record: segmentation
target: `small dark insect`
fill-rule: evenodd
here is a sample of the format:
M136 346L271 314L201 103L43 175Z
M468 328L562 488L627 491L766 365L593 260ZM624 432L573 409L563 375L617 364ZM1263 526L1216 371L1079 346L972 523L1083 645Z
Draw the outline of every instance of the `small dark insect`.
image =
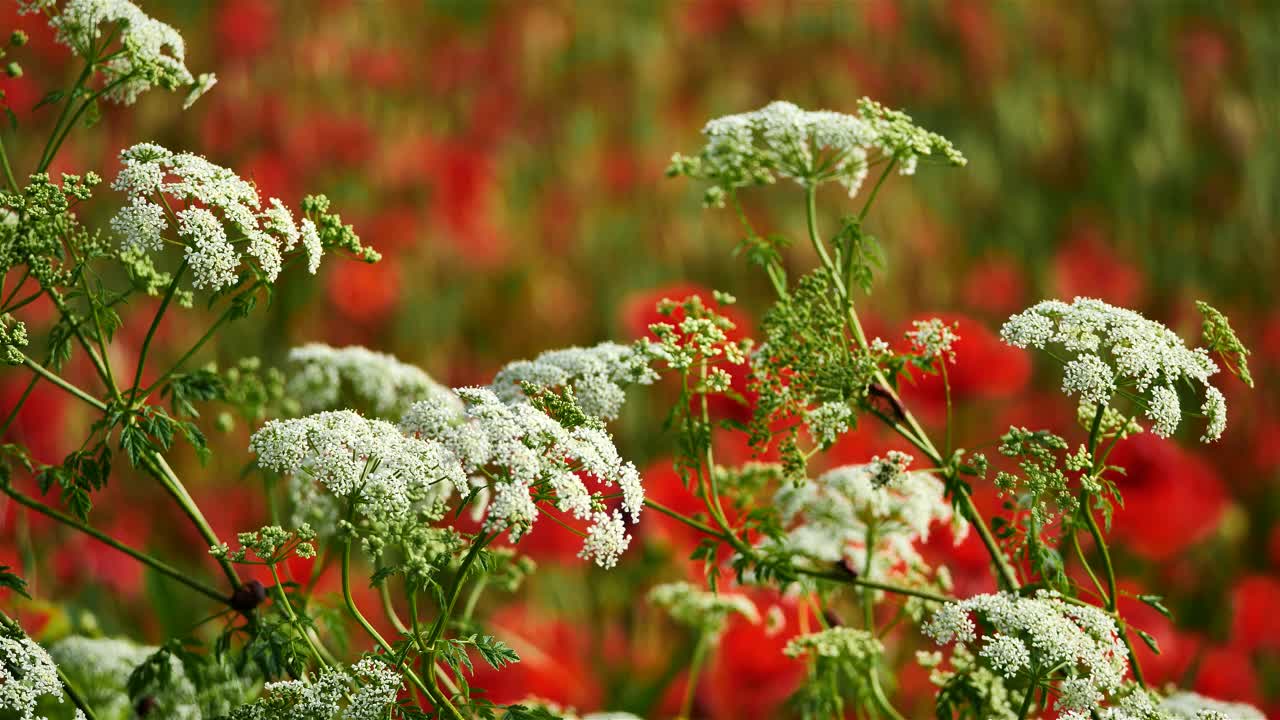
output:
M255 579L245 583L232 594L228 602L229 606L243 614L247 614L261 604L266 598L266 588L261 582Z
M907 420L902 406L896 395L879 383L873 383L867 387L869 396L881 404L886 405L892 410L892 415L897 419L901 421Z

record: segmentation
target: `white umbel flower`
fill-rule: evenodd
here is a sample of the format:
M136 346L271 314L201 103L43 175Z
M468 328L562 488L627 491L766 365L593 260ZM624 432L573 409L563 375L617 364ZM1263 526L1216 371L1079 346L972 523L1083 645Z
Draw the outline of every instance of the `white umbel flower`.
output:
M1224 702L1191 692L1179 691L1164 699L1158 709L1174 720L1265 720L1265 714L1253 706L1243 703Z
M1054 593L1041 591L1031 598L1009 593L980 595L945 605L923 626L924 633L941 645L957 643L962 647L980 640L973 617L977 616L992 633L980 637L983 643L979 653L999 675L1010 680L1030 672L1030 668L1055 668L1058 675L1057 709L1064 715L1071 713L1083 717L1100 708L1103 702L1120 691L1128 668L1127 652L1113 619L1099 608L1068 603Z
M1068 395L1078 395L1082 401L1092 405L1105 404L1110 401L1116 387L1112 368L1098 356L1092 353L1084 353L1065 364L1062 386L1063 392Z
M413 405L400 421L401 429L412 436L439 443L451 453L468 473L483 472L492 479L483 527L492 532L508 529L514 541L532 529L540 513L533 496L545 490L558 510L589 524L581 556L595 561L600 567L611 568L630 543L623 514L637 523L645 499L640 475L632 463L622 460L608 432L599 423L567 428L545 413L519 398L506 404L489 388L462 388L455 391L466 407L462 415L447 401L435 397ZM608 511L598 493L587 486L588 479L603 488L618 488L622 493L621 509Z
M259 466L287 474L305 476L332 495L354 502L362 514L375 519L402 517L418 503L439 498L453 488L467 488L467 478L453 454L438 443L404 435L393 425L384 421L365 418L350 410L319 413L296 419L270 421L252 436L250 449L257 454Z
M105 84L104 98L108 101L128 105L133 104L139 95L155 87L173 90L183 86L192 86L184 110L213 85L213 76L205 73L198 81L185 66L185 44L180 34L172 27L147 15L135 4L126 0L69 0L58 13L51 15L50 25L56 32L56 40L83 57L98 59L94 52L110 57L97 65ZM118 39L104 50L100 45L104 35L118 32Z
M571 388L579 406L586 414L607 422L616 419L625 400L625 388L630 385L650 385L660 377L650 364L651 358L635 347L608 342L588 348L573 347L544 352L531 361L518 361L508 364L497 373L490 387L503 401L512 402L525 398L520 384L524 382L551 389Z
M289 378L288 395L297 399L304 413L337 408L342 401L352 402L376 416L386 418L399 417L414 403L431 398L439 398L460 414L463 405L450 390L433 379L425 372L390 355L355 346L337 348L321 343L310 343L290 350L287 361L297 369Z
M953 525L957 539L965 537L968 525L953 510L940 479L928 472L903 472L911 457L901 453L890 453L890 459L839 467L801 485L781 487L773 499L787 533L776 550L792 554L792 562L825 565L842 562L861 574L866 570L867 542L874 535L875 546L870 569L864 578L920 586L929 583L930 569L916 546L926 541L935 525Z
M914 125L910 117L865 98L860 101L855 115L826 111L806 111L789 102L776 101L759 110L717 118L708 122L702 131L708 142L697 157L674 156L670 172L710 180L713 184L706 196L707 205L722 205L727 194L740 187L772 183L781 176L809 186L834 181L844 186L853 197L867 176L870 163L878 158L893 158L903 174L912 174L920 156L936 156L953 165L965 165L966 159L944 138Z
M1153 423L1152 431L1165 437L1175 432L1183 415L1178 388L1204 388L1204 413L1210 419L1203 441L1218 439L1226 424L1225 399L1208 381L1219 369L1204 348L1189 349L1178 335L1161 323L1147 319L1138 313L1091 298L1077 297L1070 303L1053 300L1043 301L1012 317L1001 328L1001 337L1012 346L1073 354L1066 364L1062 390L1093 405L1107 404L1118 391L1127 391L1137 397Z
M738 593L702 590L686 582L675 582L654 586L648 594L649 602L667 611L675 622L706 634L714 643L727 627L729 619L737 614L754 624L760 622L759 610L749 597Z
M303 220L301 229L295 224L290 210L273 197L264 211L256 187L230 170L191 153L175 153L158 145L143 142L120 152L123 167L111 187L128 195L129 201L110 221L113 232L121 238L125 247L156 251L163 247L163 234L169 227L160 199L165 195L186 206L177 212L177 237L185 246L185 253L192 270L192 286L217 291L236 284L241 266L251 259L269 283L275 282L283 266L284 256L302 242L308 258L309 269L314 273L323 249L318 230L309 218ZM247 240L243 254L235 244Z
M253 704L239 708L229 716L234 720L382 720L388 716L404 680L386 662L372 657L366 657L347 669L328 669L313 678L265 683L264 696Z
M37 707L42 697L51 696L62 702L63 692L57 669L50 655L38 644L26 636L10 637L0 635L0 711L11 713L21 720L46 720L41 716L36 715Z

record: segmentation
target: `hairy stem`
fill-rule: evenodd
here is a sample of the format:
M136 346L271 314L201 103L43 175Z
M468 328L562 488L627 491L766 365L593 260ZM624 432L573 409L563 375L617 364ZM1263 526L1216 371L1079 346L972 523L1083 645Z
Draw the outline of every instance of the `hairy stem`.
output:
M184 486L162 455L153 451L144 456L143 466L153 475L176 502L181 510L186 515L209 546L220 546L221 542ZM238 574L228 557L216 558L224 573L234 588L238 588L242 585Z

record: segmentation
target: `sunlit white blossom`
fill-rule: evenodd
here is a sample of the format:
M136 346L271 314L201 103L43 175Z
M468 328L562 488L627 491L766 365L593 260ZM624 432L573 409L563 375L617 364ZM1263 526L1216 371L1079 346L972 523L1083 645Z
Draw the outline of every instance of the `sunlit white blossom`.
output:
M177 211L176 240L185 245L185 255L192 272L192 286L216 291L236 284L242 266L251 260L268 282L275 282L284 264L284 254L293 250L300 240L304 246L310 271L314 273L323 250L318 231L309 217L303 220L301 229L294 223L291 211L273 197L264 211L256 186L227 169L191 153L175 153L156 144L140 143L121 152L122 168L111 187L129 196L129 202L111 219L110 226L126 247L156 252L163 248L163 235L170 227L161 202L165 195L186 206ZM247 241L242 249L235 246L238 241Z
M1055 668L1058 674L1056 708L1062 713L1086 714L1099 709L1103 701L1120 691L1128 667L1127 652L1114 621L1108 614L1098 608L1069 603L1053 593L1041 591L1031 598L1009 593L980 595L946 604L923 626L924 633L943 646L955 642L963 647L980 639L973 617L978 617L992 633L981 636L979 655L998 673L1008 679L1027 675L1032 667Z
M640 475L632 463L622 460L610 436L599 423L568 428L541 410L518 398L506 404L489 388L463 388L455 391L466 407L462 414L446 401L437 398L415 403L405 414L399 426L411 436L433 441L448 449L468 473L484 472L491 480L483 528L491 532L508 530L515 541L531 530L541 513L533 497L539 487L551 492L555 509L589 523L581 555L608 569L631 542L623 516L624 512L635 523L643 507L644 493ZM615 487L621 491L620 510L608 510L598 492L588 487L587 479L604 488Z
M436 497L454 488L466 489L468 479L453 454L438 443L404 435L396 426L384 421L365 418L352 411L332 411L313 414L302 418L270 421L252 436L250 449L257 454L259 466L283 473L304 476L334 496L347 499L370 517L401 517L417 502Z
M740 187L771 183L781 176L807 185L835 181L846 187L851 196L857 193L867 176L870 163L878 157L893 158L902 174L913 174L920 156L935 156L952 165L965 165L965 158L945 138L917 127L908 116L865 98L859 102L857 114L851 115L828 111L806 111L789 102L776 101L759 110L712 119L702 130L708 142L699 155L692 157L675 155L669 173L708 179L713 183L706 196L707 205L722 205L727 194Z
M1225 399L1208 381L1219 369L1204 348L1189 349L1178 335L1160 323L1145 318L1141 314L1094 299L1078 297L1070 303L1053 300L1043 301L1011 317L1001 328L1001 337L1013 346L1046 350L1065 362L1063 391L1095 406L1109 403L1117 393L1135 398L1153 423L1152 431L1165 437L1175 432L1184 413L1179 394L1183 388L1204 388L1203 413L1210 419L1203 441L1218 439L1226 425Z
M1213 699L1193 692L1179 691L1164 699L1159 706L1159 710L1169 716L1171 720L1265 720L1265 714L1257 708L1244 703L1226 702Z
M940 479L928 472L902 472L910 458L900 453L888 462L879 460L866 464L839 467L798 486L786 485L773 498L787 535L776 549L793 555L793 562L815 562L822 565L841 562L869 579L920 585L932 583L930 569L918 549L918 544L926 541L935 525L952 525L956 538L964 538L968 526L953 510ZM871 568L866 568L867 542L873 534L875 544ZM890 482L880 483L886 465L893 469Z
M676 622L707 634L714 642L722 634L732 616L738 615L753 623L761 622L757 606L746 596L740 593L704 590L685 582L675 582L654 586L647 597L651 603L667 611Z
M56 40L83 57L97 59L105 55L108 59L97 63L105 84L104 99L126 105L134 103L140 94L155 87L173 90L183 86L193 86L184 105L184 110L213 85L213 76L205 73L198 81L185 66L185 44L180 34L172 27L147 15L135 4L126 0L70 0L50 18L50 25L56 32ZM103 36L118 31L109 48L102 48Z

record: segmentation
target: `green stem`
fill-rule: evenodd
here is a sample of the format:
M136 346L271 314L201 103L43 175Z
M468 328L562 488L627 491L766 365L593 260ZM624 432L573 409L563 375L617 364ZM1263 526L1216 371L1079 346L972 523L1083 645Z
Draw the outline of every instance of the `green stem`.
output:
M275 587L279 595L281 604L284 609L289 620L295 631L302 635L313 655L322 667L328 668L329 664L310 636L302 626L292 608L291 603L280 579L274 563L269 563L268 567L273 579Z
M83 390L61 378L27 356L23 354L23 364L48 381L100 411L106 411L107 407L104 403L93 397Z
M175 272L144 339L138 358L130 396L132 401L136 403L146 360L150 346L161 320L177 289L180 279L188 265L185 259Z
M0 139L0 163L3 167L3 171L7 182L14 193L20 193L21 189L17 183L10 164L4 144L2 139Z
M341 579L344 601L348 611L370 638L374 640L385 653L394 655L394 649L369 622L356 605L351 591L350 574L351 540L347 537L343 543L341 570ZM418 689L431 698L439 708L446 708L455 720L465 720L452 702L422 680L413 669L406 666L403 670L405 674Z
M174 374L180 370L187 361L207 343L221 326L230 319L237 308L234 299L231 306L226 309L198 341L168 370L138 394L138 398L144 398L150 395ZM262 282L258 281L247 290L241 296L254 292Z
M709 643L705 632L700 632L693 652L684 695L679 716L680 720L690 720L694 701L697 682L708 648Z
M144 458L143 466L156 478L175 501L209 546L220 546L221 542L182 483L162 455L151 450ZM239 576L229 559L221 556L217 561L233 587L238 589L241 585Z
M32 378L6 418L0 425L0 438L4 437L9 428L13 423L25 402L38 383L41 375L37 374L33 374Z
M162 574L219 603L226 604L227 596L212 588L192 578L189 574L177 569L154 557L120 542L110 536L95 529L83 522L46 505L8 485L0 485L0 490L20 504L81 532L127 555Z
M1027 717L1034 699L1034 695L1039 683L1039 673L1037 672L1032 675L1030 684L1021 704L1018 715L1019 720L1023 720Z
M94 66L94 60L90 58L72 88L55 123L53 130L42 152L36 172L40 173L46 170L57 150L55 144L68 114L75 101L76 96L92 74Z
M892 158L884 170L879 177L875 185L870 193L866 202L858 215L858 220L860 224L867 215L879 191L897 162L897 158Z
M949 487L955 487L962 513L975 529L991 557L997 578L1007 590L1017 590L1020 586L1016 575L965 488L955 482L955 470L944 459L930 440L920 424L902 402L882 371L878 367L873 378L900 410L907 429L896 422L887 422L891 427L927 455L935 465L946 468L944 474ZM860 347L865 351L869 351L869 344L854 305L851 292L842 286L842 281L817 231L816 222L815 188L811 185L806 188L806 210L810 239L824 265L837 284L837 288L846 299L847 313L849 324ZM887 419L878 413L882 420Z

